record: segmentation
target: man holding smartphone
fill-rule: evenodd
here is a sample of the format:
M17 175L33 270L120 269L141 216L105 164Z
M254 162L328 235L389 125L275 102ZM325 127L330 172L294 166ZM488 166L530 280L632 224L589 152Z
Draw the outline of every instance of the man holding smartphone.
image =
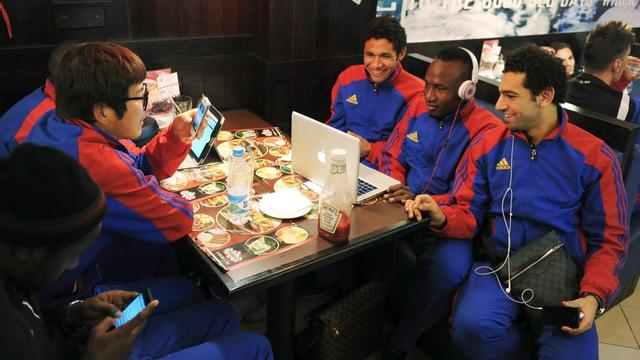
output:
M513 254L550 231L556 232L565 250L581 271L582 275L575 285L579 290L575 297L554 305L577 309L584 314L576 327L543 326L533 329L536 357L559 359L597 359L598 342L594 319L615 297L619 289L618 273L624 264L629 240L629 226L626 195L619 164L612 150L601 140L568 122L568 116L559 105L564 99L566 91L566 72L561 62L532 44L513 51L507 56L496 109L504 113L505 127L497 127L482 134L470 147L457 169L449 205L439 206L430 195L420 195L404 204L410 218L422 219L424 213L429 215L431 229L443 236L471 240L484 225L488 231L482 247L497 253ZM535 299L535 289L526 297L514 294L510 285L515 274L510 271L508 284L504 288L495 275L501 265L478 259L473 265L456 296L451 319L451 335L453 344L473 359L510 359L526 357L528 339L522 329L514 323L523 313L525 298Z
M139 294L135 292L114 290L105 292L84 301L75 301L50 312L42 312L33 293L78 264L82 253L92 246L99 234L107 211L107 200L103 192L78 162L56 149L28 144L18 145L9 158L0 159L0 187L13 190L0 192L0 317L4 323L0 327L0 359L120 359L155 358L169 356L174 359L273 359L268 341L260 335L238 331L238 324L229 306L214 300L205 301L172 312L150 317L159 304L157 300L150 301L143 310L120 327L113 328L116 319L122 316L122 310Z

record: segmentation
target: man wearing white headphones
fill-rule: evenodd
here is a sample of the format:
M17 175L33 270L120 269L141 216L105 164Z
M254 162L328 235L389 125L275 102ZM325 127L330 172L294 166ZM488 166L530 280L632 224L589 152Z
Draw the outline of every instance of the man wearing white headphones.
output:
M385 145L379 160L376 164L381 171L401 181L402 185L392 186L384 197L391 202L404 202L418 194L442 195L449 192L456 166L471 141L481 132L502 125L498 118L476 104L473 97L478 75L477 61L474 55L466 49L458 47L446 47L439 52L425 75L424 95L414 98ZM422 332L432 326L449 311L453 294L466 276L471 265L471 247L469 241L436 239L432 234L413 237L410 247L416 253L418 273L403 315L390 340L389 352L401 354L411 350ZM446 203L446 195L440 199Z
M388 16L374 18L369 24L363 51L363 64L350 66L339 75L332 89L331 96L331 115L326 124L361 138L361 157L380 155L382 147L398 121L404 113L409 102L422 91L424 84L422 80L405 71L400 62L406 54L406 31L395 18ZM372 165L365 158L362 163Z
M533 242L553 230L558 237L564 250L583 274L575 286L580 288L574 297L553 305L578 309L582 314L577 327L545 325L532 327L537 358L569 359L598 359L598 339L593 323L597 311L602 312L615 296L619 288L618 273L624 263L629 239L627 201L619 164L612 150L601 140L568 122L567 115L558 104L564 100L566 89L566 74L561 62L532 44L516 50L507 56L497 109L503 113L507 127L494 128L482 134L470 147L457 169L449 205L440 207L430 195L420 195L404 204L409 216L422 219L422 211L430 217L432 230L452 238L471 239L483 225L492 230L486 240L493 245L496 253L508 253L505 263L525 245ZM523 328L514 324L530 301L513 294L510 283L515 278L507 264L508 278L504 287L494 274L501 265L478 262L473 265L467 279L458 292L453 309L451 334L454 345L474 359L504 359L525 358L526 338Z

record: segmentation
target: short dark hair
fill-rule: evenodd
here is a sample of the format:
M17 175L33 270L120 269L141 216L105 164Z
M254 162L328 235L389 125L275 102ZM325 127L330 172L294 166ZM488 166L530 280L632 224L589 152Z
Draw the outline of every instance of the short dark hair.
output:
M631 47L635 39L635 35L631 29L626 23L619 21L612 21L605 24L597 24L595 28L590 32L585 43L584 56L585 66L596 71L605 71L613 61L624 56L624 52Z
M465 72L463 75L465 80L470 80L472 77L472 73L473 65L469 54L464 50L459 47L452 46L448 46L440 50L436 56L436 59L447 62L448 61L458 61L462 62L465 66Z
M79 43L71 42L66 42L57 46L52 50L48 60L48 66L49 78L55 83L58 77L59 66L63 58L67 51L75 46L79 45Z
M146 76L146 69L144 64L138 56L130 50L120 45L112 43L94 42L80 45L68 50L64 56L59 67L59 78L56 84L56 105L58 114L64 118L84 120L88 122L94 122L93 113L93 106L98 103L105 103L116 111L119 117L123 116L126 109L124 98L128 97L128 91L129 87L143 81Z
M534 44L527 44L512 51L505 56L505 64L504 73L510 72L521 73L525 73L524 87L530 90L534 96L538 95L545 89L549 87L553 87L555 92L553 102L557 104L562 102L566 99L567 83L567 78L566 71L561 60L552 56Z
M559 50L567 48L570 50L572 50L570 45L564 42L558 41L554 41L549 44L549 46L557 52Z
M392 44L395 51L399 54L406 47L407 41L406 31L398 21L398 20L390 16L381 16L373 19L369 22L366 40L372 39L386 39Z
M71 244L92 231L106 216L106 200L102 191L78 161L57 149L28 143L24 143L16 147L9 157L0 159L0 185L5 191L0 192L0 242L24 246L54 248Z

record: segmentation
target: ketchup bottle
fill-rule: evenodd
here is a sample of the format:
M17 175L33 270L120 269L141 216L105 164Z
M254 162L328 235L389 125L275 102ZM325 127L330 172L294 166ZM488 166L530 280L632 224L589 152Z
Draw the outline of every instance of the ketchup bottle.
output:
M318 225L318 234L325 239L333 243L340 243L348 241L350 230L351 221L350 217L353 201L352 195L348 190L348 184L346 170L346 151L343 149L332 149L331 156L330 174L321 194L319 206Z

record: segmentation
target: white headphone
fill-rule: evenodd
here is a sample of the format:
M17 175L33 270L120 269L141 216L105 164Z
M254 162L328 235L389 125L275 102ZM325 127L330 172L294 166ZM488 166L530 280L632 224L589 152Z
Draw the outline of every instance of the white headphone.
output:
M463 82L458 89L458 96L462 99L466 100L471 99L474 95L476 91L476 85L478 81L478 63L476 58L473 53L465 48L461 47L459 48L463 50L469 55L472 65L472 72L471 79Z

